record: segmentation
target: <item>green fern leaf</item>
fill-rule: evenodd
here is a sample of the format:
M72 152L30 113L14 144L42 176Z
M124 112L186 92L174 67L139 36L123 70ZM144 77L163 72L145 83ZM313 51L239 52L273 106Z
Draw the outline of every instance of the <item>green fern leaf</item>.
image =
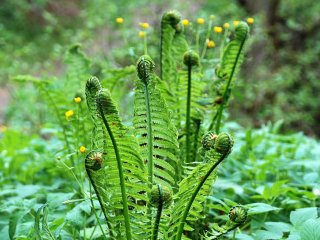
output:
M239 70L244 58L244 46L249 34L249 26L244 22L240 22L237 26L235 30L235 38L226 45L221 61L221 66L219 70L218 71L218 76L228 80L232 82Z
M138 151L138 144L135 138L127 132L128 130L122 123L117 110L107 90L101 89L96 93L96 105L93 104L92 99L88 99L88 105L93 106L91 109L93 119L97 119L97 114L92 111L96 107L100 117L105 126L106 139L103 148L102 170L94 171L95 165L86 161L86 168L91 174L90 180L95 188L96 194L101 196L102 201L107 209L106 217L113 229L116 233L115 238L127 237L129 239L133 238L135 239L139 236L148 236L150 229L146 215L146 205L148 201L147 195L148 191L146 175L143 162Z
M177 172L179 161L177 156L178 150L177 131L171 121L170 115L167 109L167 105L162 97L161 92L157 89L155 76L153 72L154 64L151 58L147 56L142 56L138 62L137 69L140 80L136 81L134 111L134 118L133 123L135 128L135 132L138 137L141 150L141 154L144 160L148 165L149 182L153 184L159 183L169 188L177 185Z
M169 230L170 239L177 240L181 238L183 231L193 231L191 224L204 216L203 214L203 204L205 203L206 199L216 175L216 167L227 157L231 150L233 143L231 138L228 134L222 133L216 137L208 139L214 142L211 148L206 151L204 157L204 161L195 167L189 176L182 180L179 185L179 192L174 196L175 204L170 221ZM208 136L212 136L210 132Z

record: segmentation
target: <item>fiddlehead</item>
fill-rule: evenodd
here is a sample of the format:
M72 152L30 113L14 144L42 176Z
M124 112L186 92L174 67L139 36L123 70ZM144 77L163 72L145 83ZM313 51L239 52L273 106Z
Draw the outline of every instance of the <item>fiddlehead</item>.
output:
M168 207L169 207L172 202L172 196L173 194L171 190L167 187L162 187L161 184L157 184L159 185L153 187L151 193L151 197L150 202L151 206L155 207L157 208L157 212L155 221L153 229L153 235L152 240L157 240L158 238L159 227L162 211L164 209Z
M207 239L218 239L223 235L239 227L245 223L247 219L247 209L244 207L239 205L231 208L229 212L229 220L225 225L221 227L217 226L210 232L206 232L208 233L206 234L211 236Z
M242 206L238 205L231 208L229 212L229 217L230 221L231 221L238 224L243 224L247 219L247 209Z

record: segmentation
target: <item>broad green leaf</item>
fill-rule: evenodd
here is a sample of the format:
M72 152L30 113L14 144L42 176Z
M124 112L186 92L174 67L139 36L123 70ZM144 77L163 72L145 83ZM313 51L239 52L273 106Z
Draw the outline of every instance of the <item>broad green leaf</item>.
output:
M268 204L262 203L251 203L253 204L248 204L245 206L249 208L248 213L250 215L260 214L263 213L273 211L278 211L282 209L280 208L274 207Z
M290 219L291 223L295 226L298 226L302 224L309 219L316 219L318 214L317 212L317 208L316 207L312 207L310 208L305 208L297 209L296 211L292 211L290 215Z
M300 235L302 240L319 240L320 238L320 219L318 218L317 220L313 219L310 219L305 222L301 227L300 231L301 231Z

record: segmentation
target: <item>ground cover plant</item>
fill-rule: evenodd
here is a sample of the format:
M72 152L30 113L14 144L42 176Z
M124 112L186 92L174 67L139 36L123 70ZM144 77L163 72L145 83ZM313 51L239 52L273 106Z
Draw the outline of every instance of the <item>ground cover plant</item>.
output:
M203 26L205 19L198 19L192 31L186 32L182 29L188 25L175 10L164 13L161 22L160 58L147 44L147 32L142 32L144 56L136 57L137 65L116 69L107 68L102 62L99 69L94 69L79 45L72 46L65 56L68 67L66 81L61 86L52 79L39 79L29 76L15 76L15 82L25 85L31 83L38 89L38 99L43 103L38 112L44 113L43 107L48 105L59 126L46 124L40 132L42 139L35 136L29 138L22 132L8 129L3 132L2 144L6 148L1 153L1 184L6 188L1 193L0 235L5 239L134 239L138 238L149 239L213 239L217 238L242 239L317 239L319 234L318 195L319 165L314 161L319 153L319 144L301 134L286 136L278 134L281 122L256 131L243 129L235 124L223 124L237 73L244 58L245 43L248 39L249 29L247 23L241 22L213 28L220 42L219 48L211 48L216 43L211 40L213 18L208 19L208 30ZM185 32L195 37L195 41L189 44ZM89 76L95 73L101 80ZM297 160L294 165L289 165L293 159ZM217 166L223 161L218 174ZM216 181L217 174L221 177Z

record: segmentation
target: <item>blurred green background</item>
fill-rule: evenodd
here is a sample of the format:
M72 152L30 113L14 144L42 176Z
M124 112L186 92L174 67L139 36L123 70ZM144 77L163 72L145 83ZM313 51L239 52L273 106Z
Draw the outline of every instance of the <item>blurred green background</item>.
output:
M33 127L33 115L38 107L36 90L29 86L16 85L11 79L16 75L27 74L45 79L53 75L56 81L66 73L66 52L74 43L79 43L87 56L93 59L93 73L98 75L102 65L116 67L126 66L135 62L137 56L143 53L138 35L140 22L148 22L154 32L154 37L149 39L151 56L160 44L157 37L161 15L166 9L178 9L184 17L194 22L199 16L208 19L213 13L218 24L235 20L244 20L248 17L254 17L255 21L253 27L246 60L234 90L234 98L229 109L231 119L247 127L257 127L269 121L274 122L282 119L285 132L303 131L310 136L320 136L320 102L319 98L320 84L319 58L320 54L320 2L313 0L293 0L289 1L281 0L231 0L209 1L200 0L187 3L183 1L168 1L84 0L2 0L0 6L0 125L11 126L23 123ZM124 23L120 26L114 21L118 17L124 18Z

